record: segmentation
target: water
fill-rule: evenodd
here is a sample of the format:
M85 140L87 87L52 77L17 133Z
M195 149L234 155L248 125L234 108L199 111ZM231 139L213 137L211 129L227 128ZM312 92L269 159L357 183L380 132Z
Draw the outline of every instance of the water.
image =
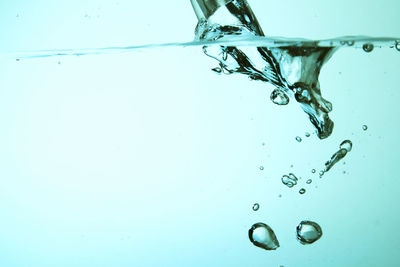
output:
M84 14L99 12L94 1L86 4L60 1L57 5L36 3L35 8L27 7L16 12L5 12L5 2L1 4L1 22L11 17L17 22L11 25L5 23L1 45L12 44L12 49L0 49L1 53L9 51L32 51L3 54L0 61L0 116L2 127L0 133L1 219L0 266L266 266L354 266L396 266L399 247L396 231L399 221L397 213L386 207L398 202L396 170L399 129L398 115L399 54L393 41L377 41L365 36L347 44L344 37L331 39L338 48L320 72L321 95L332 103L333 110L327 114L335 124L330 136L321 141L315 128L290 91L286 94L290 100L287 105L275 105L270 98L277 86L258 80L249 80L247 75L228 75L209 70L218 66L218 61L203 55L202 46L215 43L191 42L196 19L190 5L154 7L154 2L123 2L112 8L105 5L99 19L92 14L86 19ZM250 1L266 37L249 37L243 40L220 40L219 45L243 48L313 45L298 38L270 38L275 35L321 39L350 34L399 37L395 31L388 33L383 25L391 15L380 11L381 5L363 2L339 3L323 8L324 3L296 2L274 3L274 8L263 2ZM269 251L252 245L247 230L256 222L263 222L271 226L280 244L278 249ZM323 238L305 247L296 240L295 230L298 223L310 217L323 228ZM352 140L353 149L318 180L318 174L344 140ZM283 185L279 178L290 172L301 178L293 189ZM355 18L360 5L367 11L374 8L376 14L365 20ZM78 48L95 47L91 50L72 50L61 56L55 48ZM374 50L367 54L361 47L368 42L374 43ZM355 4L351 21L346 21L346 12ZM366 31L352 28L358 22L369 27ZM256 213L251 209L255 201L263 206ZM37 14L45 18L41 24L35 23ZM64 16L54 11L58 8L68 10ZM337 224L337 218L347 218L345 224ZM318 46L330 46L330 41L321 41ZM380 229L379 236L366 234ZM398 15L390 22L395 28ZM322 26L325 18L333 23ZM301 143L296 142L295 136L303 138ZM304 195L299 194L301 187L307 191ZM377 21L380 15L385 13L385 19ZM373 24L377 25L379 32L374 32ZM320 36L307 36L307 31ZM54 56L30 57L38 54ZM278 10L285 4L284 13ZM361 127L368 124L367 132ZM340 20L333 19L339 13Z

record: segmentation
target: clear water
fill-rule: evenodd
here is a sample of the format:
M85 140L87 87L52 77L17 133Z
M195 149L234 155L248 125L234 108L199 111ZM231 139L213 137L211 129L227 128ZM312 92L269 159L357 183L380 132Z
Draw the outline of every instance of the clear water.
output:
M399 129L398 113L400 54L392 43L374 41L374 49L367 54L363 49L363 41L338 49L320 71L321 94L334 106L328 117L336 123L330 136L322 140L315 134L315 128L293 98L285 105L275 105L270 98L276 86L260 81L251 81L244 75L219 75L211 69L216 67L216 61L205 56L199 43L194 45L128 49L110 49L113 53L82 56L88 50L70 52L81 56L57 56L28 59L30 51L49 50L41 54L54 54L54 48L121 47L151 43L184 43L192 38L196 19L189 3L171 10L172 15L165 20L168 5L153 10L154 3L120 1L120 5L104 3L100 11L96 3L62 2L57 7L45 1L34 8L26 3L1 3L1 20L6 30L2 34L0 70L0 117L2 124L0 135L0 209L2 213L0 236L0 265L5 266L396 266L400 240L396 233L400 219L395 209L390 209L398 200L397 158ZM340 24L347 22L346 9L338 2L341 17L327 30L323 15L330 16L316 1L303 3L303 9L293 2L282 23L278 2L271 13L267 3L251 1L252 6L266 34L328 40L335 36L366 34L370 36L398 36L396 2L379 13L380 20L368 13L381 8L373 3L357 2L353 12L362 6L373 21L358 19L356 24L348 23L346 28L356 29L348 34ZM257 221L271 226L280 244L279 249L268 251L254 246L249 239L248 231ZM296 226L303 221L317 222L323 230L323 237L311 245L302 245L296 238ZM319 173L344 140L352 140L353 149L319 179ZM298 178L298 184L291 189L282 184L281 176L293 172ZM312 3L320 17L306 16ZM262 46L274 46L274 38L261 41ZM293 10L305 15L293 23ZM150 29L142 22L156 19ZM252 208L255 202L261 207L256 213ZM244 47L255 47L248 40ZM10 55L10 51L29 51ZM337 7L329 5L330 13ZM165 24L171 25L167 34Z

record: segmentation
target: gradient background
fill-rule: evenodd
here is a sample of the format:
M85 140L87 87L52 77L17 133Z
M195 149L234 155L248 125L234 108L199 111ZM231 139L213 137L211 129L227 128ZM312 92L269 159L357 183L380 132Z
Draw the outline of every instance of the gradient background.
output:
M202 53L200 47L145 49L125 54L16 60L5 52L46 49L118 46L192 40L196 19L189 1L4 1L0 1L0 177L0 266L281 266L400 266L398 255L400 244L398 205L399 195L398 159L400 126L399 112L400 52L393 49L376 49L368 55L360 49L346 48L338 51L323 69L320 79L323 96L333 103L332 119L336 122L334 133L328 140L319 141L315 134L305 139L304 132L313 130L306 116L294 101L286 107L275 106L268 99L273 86L251 81L241 75L219 76L209 70L217 64ZM400 36L398 24L399 1L286 1L282 3L248 0L266 34L271 36L327 38L345 35ZM282 246L277 251L266 251L252 246L247 235L248 230L255 222L265 222L273 228ZM323 237L313 245L303 246L295 240L295 227L302 219L318 221L324 231ZM319 171L345 138L353 141L353 150L321 180L311 173L312 167ZM280 177L290 171L301 177L299 185L290 189L281 184ZM256 201L261 209L255 213L251 208ZM314 178L312 185L304 185L307 178ZM295 136L303 136L303 143L295 142ZM300 196L298 190L304 186L308 191ZM362 130L363 123L369 126L367 131Z

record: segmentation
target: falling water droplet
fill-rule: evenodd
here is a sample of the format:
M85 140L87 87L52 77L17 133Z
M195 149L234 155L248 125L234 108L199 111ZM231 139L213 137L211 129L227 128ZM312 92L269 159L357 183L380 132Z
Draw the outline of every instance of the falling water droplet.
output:
M278 88L277 88L271 93L270 98L272 102L278 105L287 105L289 102L289 98L286 94L285 92Z
M291 188L297 184L298 178L292 173L288 174L290 175L283 175L281 179L282 183L290 188Z
M312 179L308 179L306 182L307 184L311 184L312 183Z
M362 128L365 132L368 128L368 126L367 125L363 125Z
M263 223L255 223L249 230L249 238L252 243L256 246L262 248L266 250L274 250L278 248L280 246L276 236L272 228L267 225Z
M306 190L303 188L302 187L299 191L300 194L305 194Z
M372 51L374 49L374 45L370 43L365 44L363 46L363 50L368 53Z
M259 168L260 170L264 170L264 166L260 166Z
M302 140L302 138L298 136L295 137L297 138L295 138L297 142L301 142Z
M300 243L304 245L309 244L311 244L318 240L322 235L322 230L320 226L316 223L311 221L303 221L296 227L297 233L297 238Z
M255 203L252 208L254 212L255 211L258 211L260 207L261 206L257 203Z

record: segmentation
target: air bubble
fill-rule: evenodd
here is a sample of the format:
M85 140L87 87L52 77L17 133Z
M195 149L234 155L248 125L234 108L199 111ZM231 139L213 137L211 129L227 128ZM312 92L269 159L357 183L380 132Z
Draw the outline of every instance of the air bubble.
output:
M264 170L264 166L260 166L259 168L260 170Z
M266 250L276 250L280 246L277 238L272 228L267 225L263 223L255 223L249 230L249 238L252 243L256 246L262 248Z
M302 187L299 191L300 194L305 194L306 192L307 191L303 188Z
M308 179L306 182L307 184L311 184L312 183L312 179Z
M257 203L255 203L252 208L254 212L255 211L258 211L260 207L261 206Z
M219 74L223 71L222 70L220 67L216 67L211 70Z
M306 132L305 135L306 137L310 137L310 133L308 132Z
M367 125L363 125L362 128L365 132L368 128L368 126Z
M287 105L289 102L289 98L286 94L285 92L278 88L277 88L271 93L270 97L271 101L275 104L280 105Z
M395 49L398 51L400 51L400 40L397 40L395 44Z
M311 170L312 173L316 173L316 170L314 169Z
M349 46L353 46L355 42L354 40L350 40L348 41L347 42L348 47Z
M374 47L374 45L370 43L365 44L363 46L363 50L368 53L372 51L373 51Z
M291 188L297 184L298 178L292 173L288 174L290 175L283 175L281 179L282 183L290 188Z
M315 222L309 221L303 221L296 227L297 233L297 238L300 243L304 245L309 244L311 244L318 240L322 235L322 230L320 226Z
M346 152L350 152L352 148L352 142L350 140L347 140L343 141L340 145L340 149L344 149L348 151Z
M301 142L302 140L302 138L298 136L295 138L297 142Z

